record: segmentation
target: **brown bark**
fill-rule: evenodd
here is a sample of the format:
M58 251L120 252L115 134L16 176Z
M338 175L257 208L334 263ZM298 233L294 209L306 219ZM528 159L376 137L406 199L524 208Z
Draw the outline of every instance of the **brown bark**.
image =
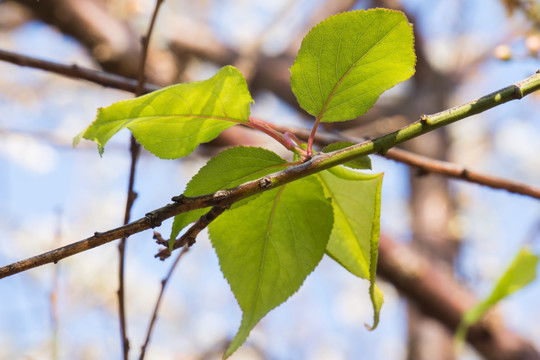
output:
M452 274L429 261L411 246L395 242L383 235L380 240L378 274L389 281L423 313L444 326L449 333L455 331L464 313L468 309L477 301L473 295L454 280ZM540 359L540 355L532 344L507 330L497 316L491 314L479 323L471 327L466 340L486 359L501 360L525 360Z

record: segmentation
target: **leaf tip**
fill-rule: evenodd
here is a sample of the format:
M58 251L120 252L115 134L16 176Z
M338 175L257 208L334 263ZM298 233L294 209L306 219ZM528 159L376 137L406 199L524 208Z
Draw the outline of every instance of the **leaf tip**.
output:
M372 331L376 329L379 324L379 316L381 309L379 308L380 309L375 309L375 313L373 315L373 325L370 325L366 323L364 323L365 328L369 331Z
M378 325L378 322L371 325L370 325L366 323L364 323L364 327L369 331L374 331Z
M235 353L246 340L253 326L246 331L246 329L242 329L243 324L242 324L238 332L234 338L229 344L228 348L227 349L223 355L222 359L226 359L230 357L233 353Z
M104 150L104 146L100 144L98 144L98 150L100 157L103 157Z

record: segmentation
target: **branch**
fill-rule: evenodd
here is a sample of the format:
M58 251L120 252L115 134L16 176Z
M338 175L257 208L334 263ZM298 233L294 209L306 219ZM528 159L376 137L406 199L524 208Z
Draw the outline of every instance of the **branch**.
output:
M199 233L203 230L213 221L228 208L222 207L213 207L212 209L198 219L180 238L175 241L171 249L174 250L185 246L190 247L194 244ZM161 250L154 256L160 260L164 260L170 256L171 252L168 247Z
M136 79L134 79L106 72L81 67L75 64L69 65L44 60L0 49L0 60L21 66L39 69L65 76L78 79L83 79L100 85L134 93L137 91L138 83ZM143 88L143 92L148 93L159 89L162 87L152 84L146 83Z
M119 317L123 360L128 360L128 355L130 347L130 343L127 334L125 303L124 289L125 269L125 249L127 236L123 236L118 246L119 254L119 268L118 272L119 280L119 287L117 292L119 309ZM137 194L134 190L134 185L136 166L140 151L140 146L132 134L130 140L130 152L131 160L125 209L124 218L124 225L128 224L130 220L132 207L137 197Z
M125 251L127 237L123 236L118 246L119 254L119 284L118 293L119 317L122 349L124 360L128 360L129 356L130 343L127 334L127 324L125 306ZM130 136L130 149L131 161L126 202L124 218L124 225L129 223L131 215L131 210L138 194L134 191L134 186L136 167L140 152L140 146L133 135ZM163 0L157 0L151 18L148 30L146 35L141 38L142 50L139 67L138 78L138 83L135 92L135 96L139 96L143 94L145 75L145 66L147 58L151 35L153 31L158 12Z
M161 282L161 289L157 299L147 331L144 343L141 347L141 351L140 355L139 360L143 360L145 356L152 332L154 326L157 319L157 315L161 302L163 298L166 286L171 278L174 270L185 253L187 253L189 249L188 245L184 246L171 266L165 278ZM165 241L158 232L154 232L154 238L160 243L164 243Z
M494 176L484 174L469 170L462 166L443 161L436 160L399 149L391 149L385 155L386 158L401 162L420 169L426 172L434 173L443 175L447 177L457 179L490 187L496 189L501 189L512 193L524 195L540 200L540 188Z
M149 50L150 40L155 24L159 10L164 0L157 0L152 15L147 33L141 40L142 45L142 49L141 60L139 65L138 78L138 82L137 87L135 92L135 96L139 96L144 93L145 77L145 67L147 60Z
M390 281L397 289L417 306L423 313L436 319L452 332L456 330L465 312L478 301L472 294L457 283L450 272L446 272L433 265L410 246L397 243L385 236L381 235L379 246L378 274ZM468 332L467 341L481 354L487 359L500 360L540 360L540 355L532 344L520 338L502 326L492 317L488 316L471 327Z
M217 191L216 193L194 197L177 196L173 198L174 203L155 210L149 213L144 217L134 222L103 233L97 233L91 237L76 243L30 258L5 266L0 268L0 279L33 268L49 263L55 263L64 258L122 237L131 235L160 225L162 221L186 211L208 207L227 207L240 200L261 192L277 187L346 162L358 157L376 153L384 153L390 148L428 132L489 109L512 100L519 99L540 89L540 71L535 74L517 83L465 104L433 115L423 115L421 119L406 127L375 139L365 141L347 148L328 153L319 153L306 162L243 184L231 189Z

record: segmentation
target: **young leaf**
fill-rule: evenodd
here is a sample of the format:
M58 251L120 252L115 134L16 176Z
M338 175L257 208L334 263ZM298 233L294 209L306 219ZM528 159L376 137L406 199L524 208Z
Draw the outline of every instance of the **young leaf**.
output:
M344 121L355 118L365 113L375 102L382 93L396 84L407 79L413 75L416 61L412 28L403 13L397 11L384 9L372 9L366 11L362 10L343 13L330 17L313 28L304 39L295 62L291 68L291 87L301 107L324 122Z
M522 288L532 282L536 277L536 270L539 259L539 256L532 253L527 247L523 247L519 252L509 267L498 281L490 295L465 313L457 330L455 336L455 342L458 346L464 341L468 328L482 318L483 315L498 302L512 293Z
M324 254L331 231L333 220L331 203L324 195L322 187L315 177L308 177L266 192L243 206L227 211L208 226L210 237L219 259L221 269L231 288L243 312L241 324L237 334L225 354L226 358L242 345L252 329L266 313L282 303L298 290L309 273L313 271Z
M358 169L372 169L371 159L367 156L363 156L361 157L345 163L343 165L351 168ZM321 152L327 153L343 149L350 146L355 145L351 142L337 142L328 145L323 148Z
M380 194L383 174L363 174L344 167L334 167L335 172L323 171L317 175L324 188L326 196L331 198L334 216L334 226L327 247L327 254L356 276L366 279L370 281L370 295L374 311L374 322L370 329L374 329L378 325L380 311L383 301L382 293L375 284L380 226L379 222L380 214Z
M247 181L252 180L283 169L286 167L286 161L282 158L273 152L262 148L240 146L225 150L213 158L208 161L190 181L187 185L183 195L188 196L197 196L212 193L219 190L232 188ZM208 208L191 211L177 215L174 220L170 238L172 242L184 227L195 221L209 210Z
M236 124L248 121L252 99L242 74L233 66L226 66L210 79L202 81L174 85L134 99L120 101L105 108L100 108L94 122L81 134L74 141L75 146L81 137L97 142L100 155L105 145L114 134L125 128L130 129L137 140L149 151L160 158L171 159L182 157L191 153L199 144L213 140L224 130Z

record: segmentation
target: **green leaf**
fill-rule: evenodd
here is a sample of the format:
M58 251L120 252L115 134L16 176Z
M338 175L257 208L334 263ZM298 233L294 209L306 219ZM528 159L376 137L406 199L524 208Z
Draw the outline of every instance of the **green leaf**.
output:
M519 252L509 267L498 281L490 295L465 313L457 330L455 336L455 343L459 346L464 340L469 327L481 319L486 312L504 298L516 291L524 287L533 281L536 277L536 270L539 259L539 256L532 253L527 247L523 247Z
M362 115L371 107L382 93L396 84L407 79L413 75L416 61L412 28L403 13L397 11L384 9L372 9L347 12L330 17L313 28L304 39L294 64L291 69L291 87L301 107L324 122L346 121Z
M81 137L97 142L101 154L105 145L114 134L125 128L130 129L137 140L149 151L160 158L171 159L182 157L191 153L199 144L213 140L224 130L236 124L249 121L250 105L253 101L248 90L245 80L240 72L232 66L226 66L210 79L202 81L174 85L134 99L121 101L100 109L94 122L74 140L75 146Z
M285 160L275 153L271 151L261 148L240 146L225 150L213 158L208 161L190 181L187 185L183 194L188 197L210 194L220 190L229 189L248 181L256 179L285 168L287 164ZM211 209L205 208L190 211L175 216L170 237L172 243L184 227L200 218L203 215ZM245 202L239 202L234 205L237 207Z
M356 276L370 281L370 292L374 313L374 324L368 329L374 329L378 324L380 311L383 301L382 293L375 284L380 228L380 196L383 174L365 174L343 167L336 167L331 169L335 171L323 171L317 175L324 188L326 196L331 198L334 216L334 226L327 247L327 254Z
M356 169L372 169L371 159L367 156L363 156L343 164L345 166ZM328 145L323 148L321 152L328 153L335 151L343 149L355 144L352 142L337 142Z
M219 259L221 269L231 288L243 312L242 321L238 332L226 352L225 357L229 356L242 345L252 329L266 313L282 303L298 290L309 273L313 271L322 258L331 232L333 220L331 203L324 195L323 189L316 177L308 177L266 192L245 205L226 212L209 225L210 237Z

